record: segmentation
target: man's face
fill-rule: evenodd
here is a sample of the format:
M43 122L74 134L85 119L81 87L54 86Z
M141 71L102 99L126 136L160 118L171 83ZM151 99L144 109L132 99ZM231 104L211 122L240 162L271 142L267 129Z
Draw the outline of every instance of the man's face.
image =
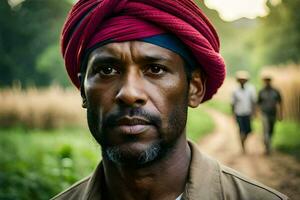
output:
M267 78L263 79L264 84L266 87L270 87L271 85L271 79Z
M247 79L239 78L238 80L239 84L243 87L247 81Z
M167 49L147 43L138 41L130 41L132 42L115 43L111 43L96 49L89 56L84 83L84 91L87 102L87 114L90 131L102 148L103 156L109 160L121 164L135 164L140 165L145 164L163 157L176 143L179 137L184 135L187 116L188 98L188 89L189 87L184 67L184 62L180 56Z

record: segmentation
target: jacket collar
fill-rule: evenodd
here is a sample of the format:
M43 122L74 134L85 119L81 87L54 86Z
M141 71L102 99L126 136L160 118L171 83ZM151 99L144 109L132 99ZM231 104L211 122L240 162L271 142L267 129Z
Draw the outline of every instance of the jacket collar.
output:
M199 199L204 200L219 199L223 199L220 174L220 167L218 163L214 160L203 154L199 151L197 146L191 142L189 142L192 154L191 158L191 162L189 171L189 175L185 190L183 197L184 200L197 200Z

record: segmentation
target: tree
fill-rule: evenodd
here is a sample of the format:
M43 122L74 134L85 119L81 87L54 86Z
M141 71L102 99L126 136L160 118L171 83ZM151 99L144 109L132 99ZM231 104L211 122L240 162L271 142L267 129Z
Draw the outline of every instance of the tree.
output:
M300 62L300 14L299 10L300 6L300 0L282 0L282 3L276 6L271 5L273 4L268 3L270 10L270 14L266 17L260 19L260 28L257 33L261 38L257 41L257 46L256 53L258 57L257 63L261 65L275 65L284 64L289 62L298 63Z
M47 85L51 80L51 76L46 72L37 68L37 62L38 58L49 46L59 42L59 36L62 25L66 15L71 5L71 3L67 1L57 0L47 0L41 1L31 0L27 0L14 7L10 7L7 1L1 1L0 8L0 52L1 56L0 63L0 86L12 84L14 80L20 80L23 85L33 84L40 85ZM60 67L63 71L63 66Z

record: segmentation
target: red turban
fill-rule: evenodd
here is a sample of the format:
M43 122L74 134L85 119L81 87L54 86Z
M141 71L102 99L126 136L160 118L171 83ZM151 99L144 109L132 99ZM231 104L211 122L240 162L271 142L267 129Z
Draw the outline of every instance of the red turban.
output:
M65 65L68 73L72 81L76 87L80 88L80 83L78 76L84 55L88 49L104 41L120 42L124 41L135 40L153 36L164 33L172 34L182 41L194 56L198 65L206 75L206 92L203 101L209 100L212 96L223 83L225 76L225 65L223 60L219 53L219 41L218 36L214 28L207 18L192 0L79 0L73 7L68 16L62 31L61 42L62 53L65 60Z

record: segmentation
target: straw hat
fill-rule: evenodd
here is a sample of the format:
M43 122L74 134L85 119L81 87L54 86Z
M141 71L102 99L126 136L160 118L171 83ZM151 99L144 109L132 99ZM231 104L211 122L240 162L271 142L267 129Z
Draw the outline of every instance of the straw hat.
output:
M240 70L242 71L237 71L236 74L236 79L241 80L241 79L246 80L250 79L248 78L250 77L248 72L246 71Z
M272 78L271 74L265 71L264 70L261 74L261 79L266 80L272 80Z

